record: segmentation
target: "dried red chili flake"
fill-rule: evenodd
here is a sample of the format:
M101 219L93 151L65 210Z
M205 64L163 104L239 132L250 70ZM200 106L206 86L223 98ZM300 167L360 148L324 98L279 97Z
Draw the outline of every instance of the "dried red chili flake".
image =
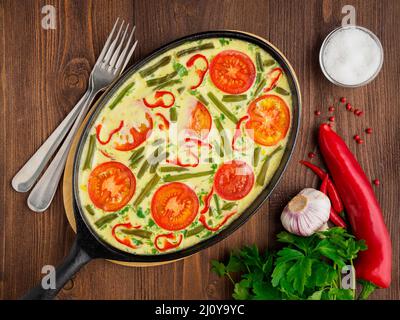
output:
M372 132L372 128L366 128L365 131L367 134L371 134Z
M328 109L329 112L334 112L335 110L334 106L330 106Z
M309 152L308 155L309 158L311 159L315 157L317 155L313 152Z
M319 116L321 113L321 111L317 110L314 112L315 116Z
M329 121L332 122L336 121L335 120L335 118L336 117L333 116L329 117Z
M380 180L378 179L374 179L373 182L373 184L377 186L380 185Z
M346 98L345 97L341 97L339 101L342 103L345 103L346 102Z
M352 105L349 103L347 103L346 106L346 110L351 111L352 109Z

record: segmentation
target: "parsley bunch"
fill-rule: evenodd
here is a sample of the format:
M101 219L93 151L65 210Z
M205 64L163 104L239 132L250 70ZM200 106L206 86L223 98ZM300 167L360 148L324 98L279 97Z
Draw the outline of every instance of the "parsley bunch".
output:
M341 288L342 268L347 265L351 266L359 251L367 249L364 241L358 241L343 228L332 228L326 231L316 233L309 237L301 237L283 231L277 235L278 241L286 245L277 252L266 252L262 255L255 245L244 248L231 254L227 264L212 260L212 271L221 277L227 276L234 285L233 298L238 300L249 299L264 300L287 299L332 300L344 300L355 299L355 292L350 289ZM240 273L239 281L235 282L232 273Z

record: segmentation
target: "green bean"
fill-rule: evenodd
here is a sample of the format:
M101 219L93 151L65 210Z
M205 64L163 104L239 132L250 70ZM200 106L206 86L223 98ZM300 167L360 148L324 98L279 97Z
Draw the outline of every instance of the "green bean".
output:
M279 94L288 96L286 95L290 95L290 92L281 87L275 87L275 89L274 90Z
M257 166L259 162L260 155L261 149L260 147L256 147L254 150L253 157L253 162L255 167L257 167Z
M227 102L239 102L247 99L247 95L224 95L222 99L222 101Z
M177 89L177 90L180 95L185 89L185 87L181 87Z
M135 83L133 82L129 84L123 89L122 89L118 95L110 105L109 107L111 110L115 108L117 104L121 101L128 92L134 85Z
M170 80L161 84L154 88L155 91L160 90L164 88L169 86L173 86L174 84L181 83L181 80L179 79L173 79L171 80Z
M213 215L213 211L211 207L210 207L208 211L209 217L212 217Z
M230 146L228 142L227 144L228 139L227 138L221 122L219 118L214 118L214 122L219 133L221 138L221 149L227 153L228 155L230 150Z
M208 102L205 98L201 93L200 93L196 95L197 99L202 103L207 106L208 106L209 103Z
M172 122L176 122L177 120L177 112L176 107L173 107L169 109L170 115L170 121Z
M163 143L165 140L161 138L154 140L152 143L153 146L157 146Z
M89 204L85 206L85 208L88 213L93 216L94 214L95 216L95 212L91 205L90 206Z
M253 96L256 97L257 97L257 96L261 91L263 87L264 87L266 83L266 79L263 79L258 86L255 91Z
M188 169L183 167L166 166L160 168L160 172L177 172L188 171Z
M257 52L256 55L256 60L257 70L261 72L264 71L263 63L261 59L261 56L260 52Z
M173 72L162 77L158 78L151 79L146 81L147 86L151 87L156 86L163 84L168 81L172 79L178 74L177 71L173 71Z
M144 146L141 147L133 151L129 159L131 161L133 160L142 154L145 148Z
M227 202L229 203L225 203L222 207L221 209L225 211L226 210L230 210L236 206L237 204L234 202Z
M160 179L160 176L156 173L150 180L144 188L143 188L138 196L134 202L133 205L136 207L149 195L152 189L156 186Z
M207 49L211 49L214 48L214 44L210 42L211 43L206 43L189 48L182 50L177 52L176 56L179 57L189 54L193 53L194 52L203 50Z
M223 103L219 101L215 95L211 92L208 92L208 96L212 101L217 108L228 118L235 124L239 121L238 120L234 114L229 111Z
M150 239L152 232L150 231L138 229L121 229L120 231L125 234L127 235L131 235L146 239Z
M148 160L145 160L139 170L137 174L137 178L139 179L143 177L144 174L147 170L149 166L149 164Z
M222 146L218 144L219 143L215 141L214 143L215 147L215 151L216 149L219 153L219 155L221 158L224 157L224 151Z
M136 163L137 165L144 157L144 155L140 155L140 156L131 161L129 165L130 168L134 168L136 167Z
M150 170L148 171L152 174L155 173L159 164L159 159L155 159L158 161L156 163L152 163L151 167L150 165ZM156 149L154 153L154 158L157 158L162 150L164 148L160 147Z
M194 227L194 228L187 231L185 236L188 237L193 236L203 231L206 228L202 225L198 225L200 226Z
M217 213L219 216L222 212L220 206L219 200L217 195L215 194L214 193L213 197L215 204Z
M151 66L147 67L147 68L140 71L139 74L140 74L142 78L144 78L152 74L157 70L162 67L168 64L171 60L171 56L167 56L165 57L164 57L157 62Z
M271 158L278 152L283 149L282 146L280 146L276 148L272 152L271 154L266 156L256 180L257 184L261 186L264 186L266 176Z
M186 173L173 176L167 176L162 179L166 182L171 182L185 180L193 178L196 178L210 175L214 173L214 170L208 170L210 171L206 171L194 173Z
M271 66L275 64L275 60L271 59L267 59L263 61L263 66L267 67Z
M96 136L95 134L91 134L89 138L89 143L88 150L86 158L84 162L83 170L90 169L91 167L92 162L94 154L95 147L96 141Z
M117 213L111 213L109 214L104 216L99 219L95 222L95 226L99 228L100 228L106 224L112 221L119 216L118 215Z

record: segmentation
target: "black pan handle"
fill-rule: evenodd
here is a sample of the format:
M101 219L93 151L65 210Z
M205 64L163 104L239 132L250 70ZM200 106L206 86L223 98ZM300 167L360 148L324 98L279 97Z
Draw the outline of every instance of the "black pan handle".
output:
M65 259L56 269L56 285L55 289L44 289L41 284L41 283L32 289L20 299L27 300L48 300L53 299L64 286L71 277L76 273L87 263L92 259L79 245L76 238L69 254Z

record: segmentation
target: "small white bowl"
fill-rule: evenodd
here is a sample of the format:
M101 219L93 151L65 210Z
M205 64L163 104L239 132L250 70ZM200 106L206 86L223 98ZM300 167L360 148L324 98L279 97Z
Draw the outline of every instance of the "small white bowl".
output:
M339 27L335 29L331 32L328 35L324 40L321 47L319 55L319 61L321 69L326 78L332 83L339 86L351 88L360 87L367 84L373 80L377 76L381 69L383 64L383 48L379 39L373 32L366 28L358 26L347 26L345 27ZM329 42L337 33L347 29L357 29L362 31L369 35L375 42L379 48L381 59L378 67L371 77L364 81L360 83L356 84L345 84L338 81L331 76L327 71L325 66L323 57L325 52L326 47Z

